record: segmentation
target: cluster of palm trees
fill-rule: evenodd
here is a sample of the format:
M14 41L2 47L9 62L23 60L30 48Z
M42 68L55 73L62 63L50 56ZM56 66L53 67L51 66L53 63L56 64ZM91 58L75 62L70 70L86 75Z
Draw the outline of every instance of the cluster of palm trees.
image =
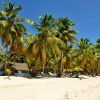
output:
M88 39L82 39L78 41L75 36L77 32L72 28L75 24L74 22L70 20L66 17L62 18L54 18L50 15L46 14L42 16L39 16L39 22L37 23L31 20L24 18L19 18L18 13L21 9L21 6L16 6L12 3L7 3L3 2L3 8L0 12L0 37L3 45L5 49L6 47L5 66L5 70L7 67L7 63L9 59L9 61L20 62L25 62L29 65L30 69L34 69L35 67L35 70L42 69L43 72L45 72L45 68L49 69L48 70L56 73L59 78L61 76L63 71L73 70L82 71L92 74L96 73L96 74L100 73L100 38L96 40L96 44L92 44ZM38 31L37 32L36 34L26 34L28 33L26 28L22 22L26 22L30 24L34 28ZM2 61L2 57L0 57L0 61Z
M99 62L100 58L99 60L100 54L99 53L100 51L99 48L100 50L100 38L98 39L97 40L95 45L91 43L88 39L85 39L81 38L81 39L77 44L76 42L76 47L74 44L75 47L72 48L72 53L74 53L73 56L75 56L74 61L72 62L76 62L74 64L74 68L76 65L77 70L79 68L80 70L80 68L86 72L87 73L94 75L95 74L99 74L100 72L100 68L99 70L100 66L100 60ZM99 51L99 52L97 52L98 49Z

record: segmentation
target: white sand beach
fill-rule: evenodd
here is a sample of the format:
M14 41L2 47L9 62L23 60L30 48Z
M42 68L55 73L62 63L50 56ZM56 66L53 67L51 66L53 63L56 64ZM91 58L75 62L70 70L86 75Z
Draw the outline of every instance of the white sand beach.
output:
M87 79L84 79L80 80L76 78L42 78L34 79L36 78L29 79L21 77L11 77L11 80L7 79L6 76L0 76L0 100L100 100L100 77L87 77Z

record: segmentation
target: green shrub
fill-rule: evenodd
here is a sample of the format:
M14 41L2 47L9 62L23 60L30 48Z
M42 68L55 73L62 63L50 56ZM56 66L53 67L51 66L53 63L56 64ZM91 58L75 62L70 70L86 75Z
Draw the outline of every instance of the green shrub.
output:
M5 74L9 76L11 75L11 71L8 67L5 71Z

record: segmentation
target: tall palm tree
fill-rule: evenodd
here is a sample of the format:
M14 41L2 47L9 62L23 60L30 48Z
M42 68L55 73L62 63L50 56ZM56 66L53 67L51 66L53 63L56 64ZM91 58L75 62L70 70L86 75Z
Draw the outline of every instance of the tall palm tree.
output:
M44 73L45 64L46 66L47 57L47 53L50 48L55 56L56 59L59 54L60 50L58 46L59 45L61 45L63 48L65 45L59 38L55 37L56 32L57 32L55 27L54 20L51 15L47 15L47 14L43 16L41 16L40 21L40 23L39 24L35 23L34 27L38 30L39 34L34 35L36 36L32 36L33 38L33 40L28 47L28 52L30 49L30 54L32 51L31 57L32 55L36 62L38 59L39 58L43 67L43 71Z
M18 12L21 10L21 6L18 6L14 7L16 6L12 3L5 3L4 1L3 6L4 7L3 10L0 11L0 34L2 41L3 44L6 49L6 59L5 63L6 61L5 66L5 70L7 66L7 58L8 46L14 45L12 44L16 42L14 41L20 41L20 40L22 36L22 34L25 34L26 33L26 29L24 25L21 23L24 19L20 19L18 16Z
M76 24L70 20L66 17L64 18L59 18L57 22L57 26L58 28L59 34L58 34L55 36L59 38L66 43L66 47L68 42L74 42L78 40L75 38L76 31L71 28ZM62 72L63 62L62 64L63 59L63 55L64 57L63 52L64 51L61 47L61 59L60 63L58 76L60 77Z

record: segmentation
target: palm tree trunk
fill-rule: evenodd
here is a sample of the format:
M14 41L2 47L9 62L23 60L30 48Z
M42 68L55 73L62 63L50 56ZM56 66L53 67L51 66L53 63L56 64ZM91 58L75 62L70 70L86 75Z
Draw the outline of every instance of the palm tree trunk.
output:
M58 74L57 77L61 77L62 75L63 62L63 50L61 50L61 56L60 65L58 70Z
M5 68L4 68L6 71L7 66L8 54L8 47L6 47L6 55L5 64Z
M60 72L62 76L63 64L63 49L61 52L61 65Z
M100 74L100 62L98 60L97 63L97 75Z
M45 67L43 63L43 65L43 72L44 74L44 69Z
M49 72L50 65L49 67L49 60L47 64L48 72Z

